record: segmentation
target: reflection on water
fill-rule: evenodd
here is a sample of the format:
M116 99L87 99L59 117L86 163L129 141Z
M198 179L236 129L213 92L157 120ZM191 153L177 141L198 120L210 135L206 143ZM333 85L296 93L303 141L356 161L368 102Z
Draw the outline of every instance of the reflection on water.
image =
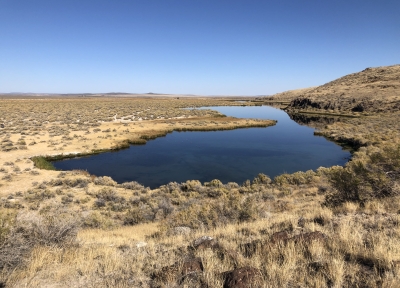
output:
M327 125L332 124L336 122L340 122L341 121L341 117L335 116L319 116L307 114L301 114L295 113L297 114L289 114L290 119L294 120L297 123L301 125L305 125L310 127L319 129L324 127Z
M291 173L302 170L316 169L321 166L343 165L350 156L349 152L322 137L313 136L314 129L297 124L284 111L266 106L259 107L208 107L204 109L214 109L226 115L241 118L257 118L278 120L277 125L265 128L252 128L224 131L202 132L174 132L164 137L149 141L145 146L133 146L124 150L85 157L54 162L55 167L63 170L82 169L98 176L109 175L118 182L135 181L154 188L173 181L182 182L191 179L196 179L202 182L219 179L223 182L234 182L241 183L248 179L252 179L259 173L263 173L273 177L285 172Z

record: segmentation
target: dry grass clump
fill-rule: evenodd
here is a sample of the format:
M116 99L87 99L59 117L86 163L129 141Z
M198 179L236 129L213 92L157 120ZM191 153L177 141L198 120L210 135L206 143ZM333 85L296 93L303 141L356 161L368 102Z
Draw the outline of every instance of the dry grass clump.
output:
M40 214L36 212L20 212L15 218L11 220L9 215L1 214L2 230L0 248L0 253L2 256L0 260L0 267L3 277L7 277L7 271L11 271L18 266L24 265L32 250L36 247L49 247L53 249L56 247L66 247L74 243L81 220L69 211L57 209L59 207L53 207L45 213ZM5 223L14 222L11 228Z

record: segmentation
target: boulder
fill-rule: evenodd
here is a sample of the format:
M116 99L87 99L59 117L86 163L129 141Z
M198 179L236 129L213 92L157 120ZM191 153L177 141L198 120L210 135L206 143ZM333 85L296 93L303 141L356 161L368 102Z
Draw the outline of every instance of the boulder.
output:
M210 248L211 249L215 249L219 248L219 245L217 241L213 238L209 236L202 236L194 241L193 246L196 250L202 250Z
M253 267L248 266L246 267L238 268L228 272L224 272L225 279L223 288L239 288L258 287L262 287L264 283L263 275L260 270Z
M180 280L184 279L187 275L195 273L202 273L204 268L202 262L200 258L187 258L177 262L172 265L164 267L159 271L153 274L152 277L154 280L163 283L175 283Z

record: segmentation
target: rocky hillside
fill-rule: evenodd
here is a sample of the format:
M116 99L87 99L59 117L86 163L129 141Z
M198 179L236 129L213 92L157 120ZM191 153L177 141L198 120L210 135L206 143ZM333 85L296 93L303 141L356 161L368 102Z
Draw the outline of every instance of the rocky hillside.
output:
M275 100L282 99L289 100L287 96L293 96L287 109L321 109L333 111L356 112L387 112L400 110L400 65L394 65L392 66L386 66L371 68L367 68L361 72L350 74L320 86L314 88L297 90L286 92L274 95Z

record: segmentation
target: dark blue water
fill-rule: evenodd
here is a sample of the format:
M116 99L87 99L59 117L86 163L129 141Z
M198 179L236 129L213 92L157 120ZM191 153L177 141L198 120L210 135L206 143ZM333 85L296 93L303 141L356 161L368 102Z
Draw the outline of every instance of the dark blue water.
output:
M174 181L179 182L196 179L202 182L218 179L224 183L231 182L236 182L240 184L247 179L252 179L259 173L263 173L273 177L285 172L290 173L298 171L314 170L321 166L344 165L350 157L350 153L334 143L313 135L314 129L297 124L283 111L267 106L259 107L206 107L217 110L226 115L244 118L274 119L279 121L276 126L264 128L251 128L226 131L204 132L174 132L163 137L148 141L146 145L138 146L132 146L128 149L96 155L59 161L53 163L56 168L63 170L81 169L98 176L109 176L118 182L135 181L152 188Z

